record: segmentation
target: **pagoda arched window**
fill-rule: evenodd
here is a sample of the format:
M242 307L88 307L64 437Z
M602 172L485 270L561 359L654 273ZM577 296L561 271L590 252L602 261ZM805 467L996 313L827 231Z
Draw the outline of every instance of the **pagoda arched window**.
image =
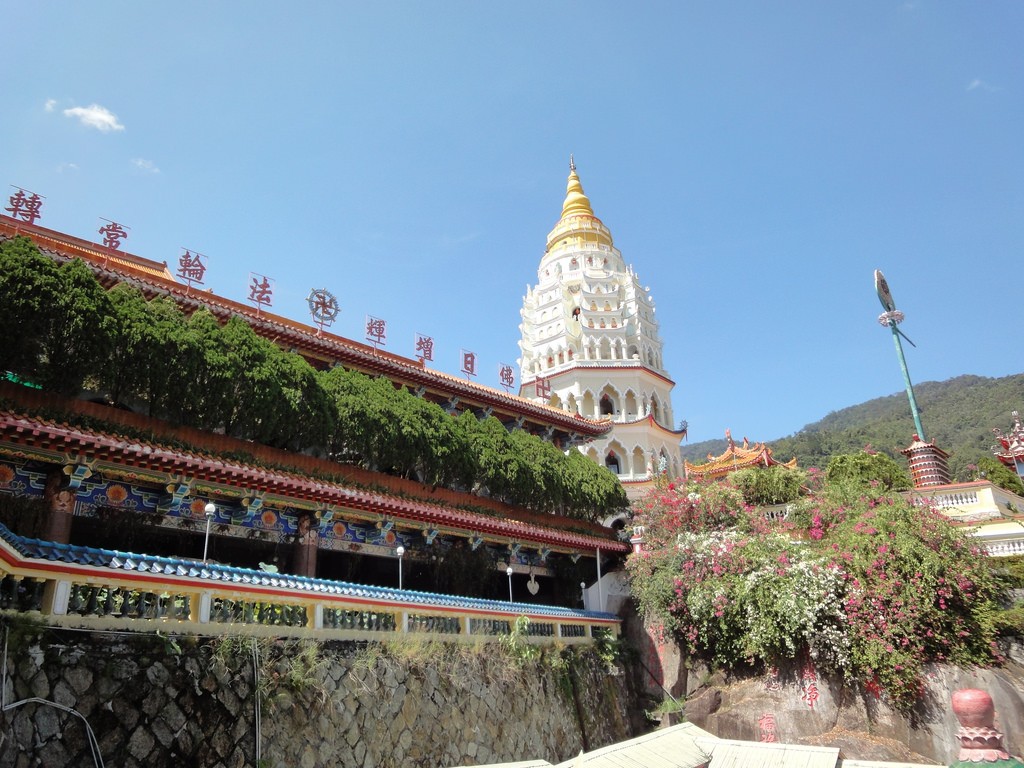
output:
M581 414L585 417L589 417L591 418L595 416L595 403L593 394L589 391L586 391L583 395L582 401ZM596 461L596 453L594 457Z
M636 396L632 390L626 392L624 400L624 407L627 418L631 419L636 418L638 413Z
M640 476L646 473L646 459L644 451L641 447L637 446L633 451L632 468L633 476Z
M607 300L604 305L604 311L609 312L611 311L611 307L609 302Z
M589 319L588 320L588 326L589 328L593 328L595 327L594 322L595 321L591 318Z
M592 301L591 300L590 309L592 311L597 311L597 306L596 302Z
M614 415L615 409L613 401L607 393L601 396L599 403L599 412L601 416L609 415L607 416Z
M660 423L660 405L656 397L652 397L651 404L651 415L655 421Z
M617 475L620 475L620 466L618 458L614 451L611 449L606 457L605 462L606 467Z

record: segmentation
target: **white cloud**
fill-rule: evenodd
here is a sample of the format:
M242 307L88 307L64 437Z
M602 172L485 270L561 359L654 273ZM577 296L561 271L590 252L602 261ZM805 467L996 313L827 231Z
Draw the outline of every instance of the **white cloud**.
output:
M995 91L999 89L979 79L974 79L967 87L966 91L971 91L979 89L987 91Z
M53 111L57 103L55 99L47 99L45 103L45 111L49 112Z
M141 170L151 173L156 174L160 173L160 169L151 161L140 158L136 158L131 161L131 163Z
M78 166L74 163L61 163L57 168L57 173L62 173L65 171L78 171Z
M123 131L125 126L120 123L115 115L107 109L97 104L93 104L87 107L76 107L64 110L63 114L68 117L77 118L84 126L96 128L102 132Z

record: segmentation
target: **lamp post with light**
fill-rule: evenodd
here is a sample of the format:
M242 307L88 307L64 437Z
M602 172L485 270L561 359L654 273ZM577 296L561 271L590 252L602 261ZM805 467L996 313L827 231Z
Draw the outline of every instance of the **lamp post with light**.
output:
M206 526L203 556L203 563L207 562L208 546L212 520L216 513L216 505L212 502L208 502L205 506L204 510L206 518Z
M401 545L396 548L396 552L398 559L399 589L402 589L403 580L402 567L402 558L405 552L405 548Z
M510 564L506 569L506 573L508 578L509 588L509 603L513 603L512 582L513 567Z

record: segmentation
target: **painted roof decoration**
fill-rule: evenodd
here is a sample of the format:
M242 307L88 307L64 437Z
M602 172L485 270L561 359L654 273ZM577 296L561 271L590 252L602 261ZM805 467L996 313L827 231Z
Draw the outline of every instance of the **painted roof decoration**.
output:
M367 489L356 488L281 469L251 465L238 461L92 431L77 427L4 411L0 416L0 445L20 447L23 456L52 460L57 457L74 456L98 470L127 469L135 474L164 482L187 477L240 489L256 490L266 499L278 496L291 502L333 505L345 510L345 515L375 519L383 515L410 522L423 523L505 539L546 544L561 548L614 551L627 551L628 544L600 535L598 527L546 515L544 525L502 516L494 516ZM595 533L588 534L566 529L559 524L580 529L591 528Z
M731 431L726 429L726 438L728 445L726 451L717 457L709 453L707 463L697 465L685 462L686 471L688 476L700 479L715 479L723 477L731 472L746 468L759 467L781 466L791 469L798 467L796 457L787 462L781 462L774 459L771 448L763 443L752 443L744 436L742 445L737 446L731 435Z
M994 449L995 456L1003 463L1016 471L1016 464L1024 461L1024 426L1018 411L1013 411L1011 415L1014 423L1009 433L1004 433L997 428L993 429L1002 450Z

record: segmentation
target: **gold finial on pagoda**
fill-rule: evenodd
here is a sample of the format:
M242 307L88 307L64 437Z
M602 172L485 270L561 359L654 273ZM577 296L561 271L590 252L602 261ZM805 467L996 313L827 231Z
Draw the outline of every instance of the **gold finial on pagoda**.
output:
M570 154L570 172L568 180L566 197L563 204L562 217L573 215L583 215L594 216L589 200L584 193L580 180L577 174L573 156Z

